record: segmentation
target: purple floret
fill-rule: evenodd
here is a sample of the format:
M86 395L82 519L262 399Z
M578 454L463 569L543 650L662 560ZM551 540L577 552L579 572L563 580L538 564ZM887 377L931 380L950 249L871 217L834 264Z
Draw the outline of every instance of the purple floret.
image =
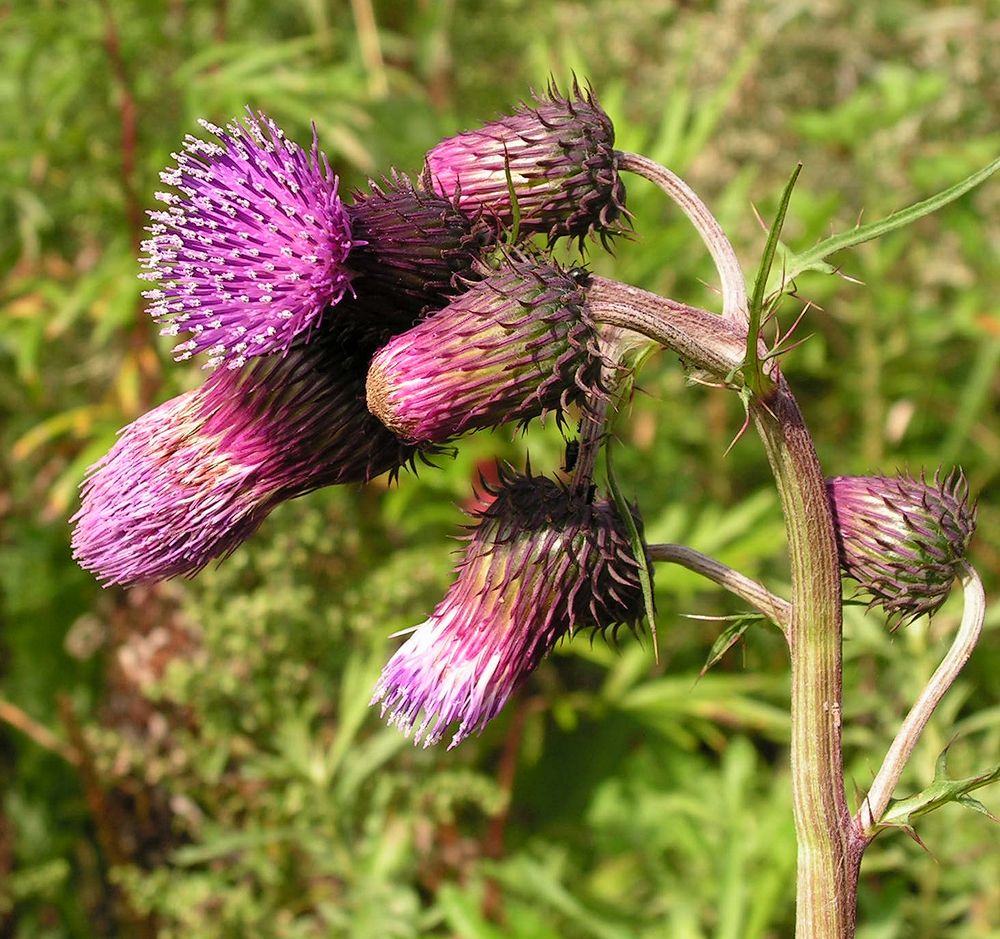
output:
M314 139L309 154L288 139L272 120L249 111L242 124L231 122L225 130L202 120L202 126L216 136L219 142L186 137L183 154L173 154L178 166L161 174L162 181L177 191L156 193L167 209L150 213L152 237L143 243L145 272L141 277L157 284L143 293L166 336L185 332L191 337L174 347L179 361L204 352L209 364L240 368L250 357L287 350L297 337L306 336L318 326L327 308L339 301L350 288L351 274L346 265L353 242L348 213L338 196L338 181Z

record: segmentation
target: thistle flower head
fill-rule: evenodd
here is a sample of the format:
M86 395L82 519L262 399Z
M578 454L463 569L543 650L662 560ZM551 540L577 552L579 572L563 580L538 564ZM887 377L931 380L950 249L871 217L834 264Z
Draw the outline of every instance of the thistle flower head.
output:
M251 535L276 504L322 486L363 481L399 467L411 458L414 450L404 446L367 411L362 397L368 350L344 351L331 337L280 355L257 358L240 371L216 370L201 387L167 401L126 427L108 454L91 468L83 485L81 507L74 517L73 556L106 584L131 584L195 573L212 560L226 556Z
M975 508L969 504L967 482L960 470L955 470L942 482L938 473L931 482L905 477L835 477L826 483L834 515L842 570L871 596L871 604L882 606L894 625L905 624L925 614L930 615L937 611L948 595L975 528Z
M618 174L612 123L591 92L584 93L575 82L570 95L564 98L553 84L545 97L541 95L509 116L442 141L427 154L423 178L424 186L458 202L463 211L481 213L505 228L514 224L511 188L517 198L520 232L545 234L551 241L563 236L582 238L596 232L604 237L615 232L615 224L625 211L625 190Z
M354 244L348 214L338 195L338 181L314 139L309 155L288 139L272 120L249 111L242 124L232 121L225 130L204 121L200 122L219 142L186 137L183 153L173 155L178 166L161 173L162 181L177 191L156 193L167 209L150 213L152 237L143 243L145 272L141 277L157 284L143 294L151 303L150 312L163 326L164 335L187 333L191 337L174 348L178 361L206 351L209 365L242 366L250 357L287 350L294 340L317 327L327 307L338 302L349 289L351 276L345 264Z
M450 747L482 729L499 712L519 682L537 666L559 638L579 627L604 629L620 624L635 625L642 616L643 604L638 569L625 526L613 505L603 501L588 503L549 479L503 473L493 502L482 512L458 571L458 577L429 618L414 630L383 670L371 703L381 702L382 715L425 747L439 742L451 726L457 723Z
M471 275L474 265L496 241L491 228L479 219L470 218L446 198L415 188L408 178L400 174L394 174L380 184L369 182L369 192L357 192L348 210L355 239L362 243L351 252L351 268L357 275L353 285L357 295L349 304L351 316L357 315L381 328L395 331L409 327L428 307L439 308L460 279Z
M585 278L565 271L549 260L509 256L445 307L387 344L374 356L367 379L368 408L401 438L414 442L443 442L471 430L530 419L553 410L560 416L570 403L588 403L606 393L602 371L613 366L604 355L586 304Z

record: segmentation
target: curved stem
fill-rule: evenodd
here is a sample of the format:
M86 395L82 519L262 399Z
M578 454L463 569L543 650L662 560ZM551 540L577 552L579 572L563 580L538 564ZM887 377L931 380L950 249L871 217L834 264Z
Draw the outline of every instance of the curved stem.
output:
M723 314L726 319L747 323L749 307L744 277L733 247L713 215L690 187L672 171L641 155L627 152L618 152L618 169L635 173L653 182L679 206L698 231L714 261L721 281L723 301Z
M906 765L924 729L937 706L952 685L971 655L980 637L985 613L985 594L978 573L964 561L961 576L964 591L965 607L959 629L949 650L905 719L890 747L870 789L857 814L857 823L869 842L877 832L872 830L884 813Z
M652 560L677 564L705 577L749 603L785 631L790 620L791 608L787 601L772 593L763 585L720 562L689 547L675 544L654 544L647 547Z

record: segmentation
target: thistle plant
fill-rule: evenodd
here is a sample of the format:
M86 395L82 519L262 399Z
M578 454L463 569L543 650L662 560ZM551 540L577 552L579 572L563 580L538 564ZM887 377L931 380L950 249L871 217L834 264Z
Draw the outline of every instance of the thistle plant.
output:
M983 620L983 588L965 556L976 522L964 477L826 477L781 365L787 344L767 348L761 328L797 275L820 268L826 256L900 227L962 195L1000 167L1000 160L932 199L784 258L779 272L773 262L798 169L785 189L750 291L732 246L706 206L675 173L640 155L614 150L614 126L593 95L574 87L568 98L554 91L509 115L433 147L416 185L394 171L346 204L315 138L308 156L262 114L213 132L221 143L191 140L165 177L167 212L154 213L147 262L152 314L168 329L191 334L177 351L221 366L201 387L159 406L130 425L86 479L74 537L75 556L107 583L127 584L195 572L248 538L275 504L321 486L363 482L411 463L415 454L479 428L526 424L551 412L562 426L579 421L579 454L562 479L504 467L476 517L452 587L426 620L412 629L384 669L371 697L386 719L426 747L449 738L449 749L483 730L554 646L582 629L594 634L653 622L652 565L682 564L738 595L781 628L790 652L792 806L798 840L797 937L847 939L853 935L860 863L866 846L885 827L901 827L948 800L969 802L969 791L997 774L937 784L933 790L892 805L893 791L927 721L975 647ZM767 452L785 517L793 586L788 599L688 546L645 543L639 509L627 502L611 465L612 429L647 351L659 346L678 354L693 372L738 395ZM848 809L842 758L842 575L852 579L895 627L936 612L959 579L966 610L952 649L918 697L855 813ZM722 315L557 263L547 251L559 237L613 236L625 217L624 172L653 180L688 216L718 267Z

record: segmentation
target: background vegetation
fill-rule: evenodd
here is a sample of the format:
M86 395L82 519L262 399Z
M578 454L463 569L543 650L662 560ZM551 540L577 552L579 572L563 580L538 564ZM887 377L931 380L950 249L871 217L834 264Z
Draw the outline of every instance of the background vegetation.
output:
M282 507L230 561L192 581L104 592L70 561L68 524L81 474L129 419L199 380L198 366L175 366L141 310L135 251L160 170L201 115L222 123L250 102L304 142L311 119L346 184L395 166L414 172L438 138L481 122L554 77L587 76L614 118L622 148L640 150L685 174L718 213L751 272L765 240L751 205L765 218L795 161L806 163L784 234L795 248L927 196L986 164L1000 150L1000 9L995 2L724 0L715 3L490 1L246 0L16 0L0 3L0 297L0 532L0 938L96 937L650 937L735 939L792 935L794 846L787 778L787 660L780 636L761 627L701 681L695 680L720 623L682 615L729 616L740 605L680 569L657 571L662 664L654 667L648 642L564 643L485 733L454 751L414 749L366 706L375 677L394 644L388 634L424 619L448 584L455 533L477 469L500 456L555 470L564 446L555 428L477 436L439 470L366 489L326 490ZM787 368L830 474L929 468L961 459L981 504L973 556L994 599L983 644L926 735L902 789L922 788L947 741L956 773L986 769L1000 751L1000 495L998 256L1000 188L994 181L917 225L839 259L850 279L804 275L799 293L815 303ZM685 387L682 371L665 355L646 368L618 462L626 489L639 495L650 539L682 541L787 590L782 523L761 449L751 434L723 455L743 418L731 395ZM900 833L881 836L866 859L860 896L862 939L1000 937L1000 833L986 818L951 805L918 825L930 855ZM961 613L955 597L935 619L889 635L878 615L848 608L845 722L849 779L866 788L900 717L941 655ZM595 268L686 301L714 305L711 265L683 218L643 181L627 181L637 235ZM997 791L983 797L1000 814Z

